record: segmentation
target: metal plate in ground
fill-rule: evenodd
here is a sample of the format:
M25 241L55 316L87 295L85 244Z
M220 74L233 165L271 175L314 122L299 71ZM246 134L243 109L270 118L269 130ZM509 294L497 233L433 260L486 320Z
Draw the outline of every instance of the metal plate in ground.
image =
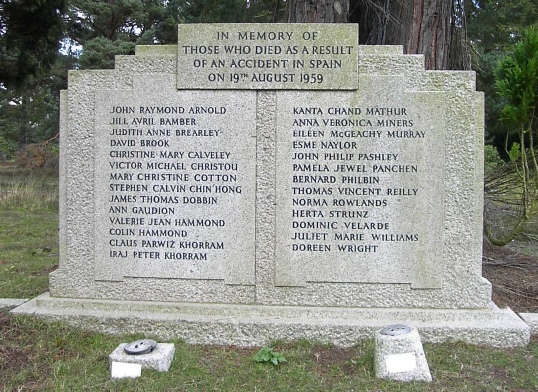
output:
M157 342L153 340L149 339L142 339L130 343L125 346L124 350L127 354L134 355L146 354L151 352L157 344Z
M380 334L384 335L393 336L403 335L408 333L411 332L411 328L408 326L401 324L396 324L394 325L390 325L383 328L380 332Z

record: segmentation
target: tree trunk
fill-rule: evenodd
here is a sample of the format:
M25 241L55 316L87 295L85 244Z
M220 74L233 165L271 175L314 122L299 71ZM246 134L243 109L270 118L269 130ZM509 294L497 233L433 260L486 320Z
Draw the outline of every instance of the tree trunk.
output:
M413 16L407 39L406 52L412 54L424 53L426 69L431 69L438 70L447 68L449 63L449 47L451 28L451 22L452 0L415 0L413 3Z
M31 100L29 91L23 91L22 94L21 105L22 109L19 126L19 132L18 139L19 147L23 146L30 143L31 124L29 120L29 108Z
M359 43L375 45L402 45L406 54L424 54L426 69L440 70L445 69L470 69L470 60L467 49L462 0L415 0L409 1L397 0L287 0L287 22L308 23L341 23L350 22L359 24Z
M464 31L464 16L460 0L414 0L410 2L383 0L357 0L350 16L350 21L359 23L361 33L360 42L364 44L389 45L403 45L406 54L424 54L426 69L440 70L445 69L470 69L470 62L467 52Z
M287 21L290 23L348 23L350 0L289 0L287 3Z

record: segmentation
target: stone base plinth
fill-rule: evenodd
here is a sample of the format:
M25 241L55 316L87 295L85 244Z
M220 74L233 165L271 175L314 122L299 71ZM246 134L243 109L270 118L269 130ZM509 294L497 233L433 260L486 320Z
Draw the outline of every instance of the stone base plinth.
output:
M415 326L420 333L423 342L436 343L461 341L473 344L497 347L515 347L528 345L530 337L530 327L509 308L499 309L492 302L490 308L475 310L447 309L364 308L207 304L162 302L147 302L52 298L46 293L12 310L13 313L33 315L56 321L60 321L89 330L113 334L128 333L143 334L165 340L180 338L188 343L199 344L214 344L246 346L263 346L274 340L291 340L306 339L314 342L329 343L339 346L352 346L364 338L373 338L376 331L387 325L400 323Z

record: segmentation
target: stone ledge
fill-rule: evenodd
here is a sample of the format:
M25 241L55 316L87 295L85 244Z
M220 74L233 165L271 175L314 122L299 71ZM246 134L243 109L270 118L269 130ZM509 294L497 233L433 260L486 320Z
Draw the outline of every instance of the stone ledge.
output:
M532 335L533 334L538 334L538 313L519 313L519 315L523 320L525 322L530 326Z
M497 347L515 347L528 345L530 337L530 327L509 308L499 309L492 303L490 308L478 310L349 308L324 307L241 305L167 303L141 303L136 307L136 302L52 298L47 293L12 310L13 313L34 315L53 321L61 321L80 328L112 334L134 333L143 334L165 340L180 338L191 344L207 344L249 346L263 346L275 340L295 340L304 339L321 343L329 343L339 346L352 346L364 338L372 338L377 330L389 324L402 323L418 328L424 342L435 343L461 341L473 344Z
M18 299L4 298L0 298L0 311L9 310L10 310L19 306L23 304L29 300L27 299Z

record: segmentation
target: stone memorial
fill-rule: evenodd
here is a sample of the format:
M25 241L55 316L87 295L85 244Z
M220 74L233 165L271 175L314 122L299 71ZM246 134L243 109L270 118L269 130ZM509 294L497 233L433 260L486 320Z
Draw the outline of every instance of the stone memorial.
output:
M481 276L483 152L483 95L475 90L475 73L459 71L425 71L422 55L404 55L400 46L358 46L358 27L351 24L180 24L177 46L138 46L134 56L117 56L115 69L70 71L68 90L62 92L61 121L60 267L50 275L50 291L15 310L108 332L137 332L166 339L177 336L188 342L247 345L263 345L274 339L307 339L349 346L389 324L402 323L418 328L424 342L460 341L506 347L525 345L529 339L529 327L509 309L498 309L491 301L491 284Z

